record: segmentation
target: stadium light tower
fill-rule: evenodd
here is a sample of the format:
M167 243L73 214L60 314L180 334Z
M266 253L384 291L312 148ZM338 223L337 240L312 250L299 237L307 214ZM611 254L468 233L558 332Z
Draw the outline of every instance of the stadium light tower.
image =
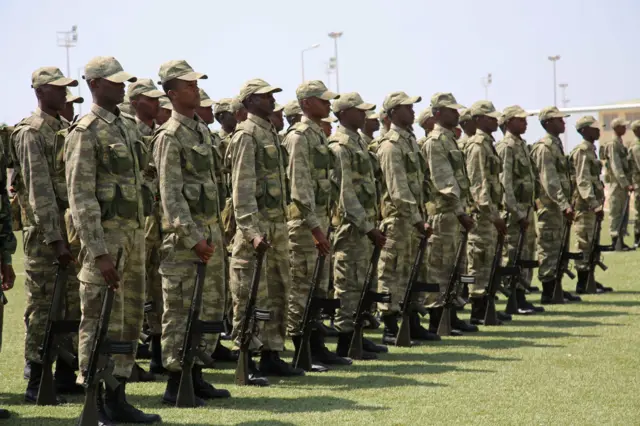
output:
M70 31L61 31L57 32L57 42L59 47L64 47L66 50L66 59L67 69L66 76L70 78L71 75L70 70L70 48L76 46L78 38L77 25L73 25Z
M331 32L327 35L334 40L334 56L333 61L335 72L336 78L335 76L336 82L336 91L340 94L339 81L339 74L338 51L338 40L343 34L342 30L341 32Z
M301 64L302 82L306 81L305 80L305 72L304 53L306 52L317 48L321 45L319 44L314 44L306 48L301 51Z
M488 72L487 76L482 78L482 85L484 86L485 90L485 100L489 100L489 87L492 83L492 74Z
M558 107L557 106L557 92L556 71L556 67L557 61L561 59L560 55L557 55L553 56L549 56L548 59L552 62L553 66L553 76L554 102L554 106Z

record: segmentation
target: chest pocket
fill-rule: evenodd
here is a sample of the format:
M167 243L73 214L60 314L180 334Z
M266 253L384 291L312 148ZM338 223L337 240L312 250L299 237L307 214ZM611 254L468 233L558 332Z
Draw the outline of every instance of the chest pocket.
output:
M212 181L205 184L194 183L184 184L183 187L183 194L188 204L192 214L201 214L209 216L213 215L217 215L217 210L216 206L217 202L217 190L216 186Z
M362 206L367 210L373 209L376 204L376 189L375 185L371 182L364 182L356 188L356 194Z
M317 179L316 191L315 202L317 207L327 204L330 198L331 192L331 183L329 179Z
M490 173L494 176L498 176L502 171L502 165L499 158L493 155L488 158L488 166Z
M368 152L357 152L357 169L358 173L364 177L368 175L372 169L372 163L371 158Z
M462 151L456 150L451 150L448 154L449 160L454 171L463 170L464 166L464 155Z
M314 147L313 152L313 164L316 169L327 169L330 165L330 156L329 151L326 145L322 144L319 144Z
M405 165L407 173L416 173L422 171L422 165L419 158L420 154L413 152L409 152L405 157Z
M519 177L522 178L528 177L530 174L530 162L528 158L524 156L520 156L516 158L516 163L514 169L514 174Z
M602 171L602 165L600 161L599 160L595 158L591 160L590 166L590 170L591 174L594 179L595 180L599 180L599 177Z
M267 170L273 170L278 168L280 160L279 158L279 154L277 146L273 145L268 145L263 147L264 154L263 159L264 165Z
M185 168L193 174L198 174L210 170L212 163L211 157L212 155L212 147L206 144L199 144L194 146L186 152L187 163Z
M114 174L121 175L130 173L133 169L134 162L129 149L124 143L116 143L108 145L107 154L107 161L109 170Z

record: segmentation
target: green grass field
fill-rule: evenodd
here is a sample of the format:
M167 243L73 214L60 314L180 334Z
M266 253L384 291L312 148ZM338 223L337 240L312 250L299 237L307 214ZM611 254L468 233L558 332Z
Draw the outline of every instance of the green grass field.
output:
M611 269L598 273L598 280L617 289L613 294L585 296L583 303L549 307L546 314L517 318L507 326L482 329L479 334L447 339L435 344L408 349L391 348L391 352L377 362L358 362L349 368L288 380L273 380L270 388L237 387L233 384L233 365L225 365L206 375L216 386L229 388L234 398L220 402L211 402L203 409L168 409L159 402L165 382L129 385L131 402L145 410L160 413L166 425L197 425L220 424L247 425L341 424L350 425L370 424L385 425L434 424L501 425L625 425L640 424L640 374L638 369L640 338L638 318L640 314L640 252L606 254L605 261ZM24 298L20 256L16 256L16 270L19 274L15 289L7 293L10 302L6 308L0 368L0 406L11 409L13 417L4 424L19 425L73 425L81 410L81 398L72 398L70 404L60 407L34 407L21 402L26 383L22 378L24 327L22 321ZM370 337L381 338L378 331Z

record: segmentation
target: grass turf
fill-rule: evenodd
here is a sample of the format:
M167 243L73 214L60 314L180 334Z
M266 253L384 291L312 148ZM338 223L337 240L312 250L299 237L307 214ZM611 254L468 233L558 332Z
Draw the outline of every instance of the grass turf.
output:
M481 329L481 333L408 349L395 348L375 362L357 362L349 368L337 368L327 373L286 380L273 379L270 388L237 387L233 383L233 366L221 364L221 369L208 372L206 377L217 386L229 388L233 396L230 400L209 402L204 409L169 409L159 402L165 382L128 385L129 401L144 410L161 413L165 425L231 424L235 425L358 424L405 425L419 423L493 425L534 424L626 425L640 423L640 376L637 366L640 335L637 331L637 319L640 314L640 295L636 274L640 265L640 252L606 253L605 262L611 269L596 273L600 281L615 288L616 293L585 296L582 303L548 307L545 314L516 318L506 326ZM10 301L5 310L3 346L0 356L0 406L10 410L13 417L3 423L14 425L72 425L80 413L82 397L70 397L70 404L59 407L37 407L22 403L26 382L22 379L24 327L22 321L24 299L21 255L14 260L18 278L15 289L6 294ZM565 280L566 288L573 290L575 283ZM379 330L368 337L380 339ZM531 300L538 301L540 295L530 295ZM468 310L461 314L468 318ZM498 306L503 309L504 299Z

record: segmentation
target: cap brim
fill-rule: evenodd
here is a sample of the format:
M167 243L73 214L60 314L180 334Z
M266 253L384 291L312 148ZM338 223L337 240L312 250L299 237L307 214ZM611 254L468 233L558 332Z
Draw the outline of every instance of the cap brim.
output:
M400 105L412 105L421 102L422 98L419 96L415 96L417 97L410 97L400 103Z
M211 99L207 99L200 102L200 107L209 107L213 106L215 102Z
M166 95L165 94L163 91L161 91L156 89L145 92L140 94L142 95L151 98L159 98Z
M282 92L282 89L277 87L271 86L265 86L255 91L254 94L262 94L277 93Z
M334 100L339 98L339 95L336 93L330 91L326 91L321 95L317 97L319 98L326 101Z
M66 99L66 103L84 103L84 98L80 96L71 96L73 97L69 97Z
M363 103L356 106L356 108L360 110L367 111L375 110L376 106L377 105L367 103Z
M117 83L121 83L128 82L132 83L137 81L137 77L136 77L131 74L124 71L121 71L107 77L102 77L105 79L112 82Z
M74 79L63 77L48 83L47 84L55 86L70 87L75 87L78 85L78 81Z
M185 81L195 81L201 79L208 79L208 77L206 74L200 73L193 71L195 72L190 72L181 76L175 78Z
M500 112L496 111L497 112L493 112L484 114L485 115L494 118L498 119L503 115Z
M376 120L376 121L380 119L380 118L379 114L373 114L371 115L366 117L367 120Z

